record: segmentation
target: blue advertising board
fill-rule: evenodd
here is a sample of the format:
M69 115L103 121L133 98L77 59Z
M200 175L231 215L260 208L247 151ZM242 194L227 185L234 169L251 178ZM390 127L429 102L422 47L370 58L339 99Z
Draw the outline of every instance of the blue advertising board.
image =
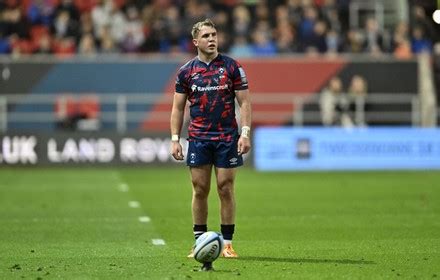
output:
M298 128L260 127L255 130L254 139L254 162L257 170L277 171L300 170L373 170L396 169L440 169L440 129L432 128L400 128L392 127L370 128Z

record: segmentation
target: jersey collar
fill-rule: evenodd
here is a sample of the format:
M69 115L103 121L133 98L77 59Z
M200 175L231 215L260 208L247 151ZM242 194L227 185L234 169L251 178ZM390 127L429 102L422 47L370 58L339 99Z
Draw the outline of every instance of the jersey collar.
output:
M219 52L216 57L212 59L209 63L203 62L205 61L200 60L199 56L196 57L197 61L207 66L211 65L211 63L218 59L221 56Z

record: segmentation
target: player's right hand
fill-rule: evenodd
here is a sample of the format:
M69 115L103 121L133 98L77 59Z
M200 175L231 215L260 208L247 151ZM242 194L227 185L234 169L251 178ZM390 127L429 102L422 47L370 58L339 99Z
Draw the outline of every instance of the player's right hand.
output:
M182 147L180 143L176 141L172 141L171 148L171 153L174 159L179 160L184 160L184 156L182 151Z
M245 154L249 152L251 148L251 143L249 138L241 136L238 141L238 145L237 143L238 149L238 154L240 155Z

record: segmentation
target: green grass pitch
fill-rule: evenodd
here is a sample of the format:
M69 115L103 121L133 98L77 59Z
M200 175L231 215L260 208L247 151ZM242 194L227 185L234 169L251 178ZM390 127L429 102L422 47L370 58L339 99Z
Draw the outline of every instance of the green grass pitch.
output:
M191 194L189 174L184 166L175 168L61 168L0 169L0 279L259 279L440 279L440 173L432 171L412 172L323 172L259 173L249 168L242 168L238 173L236 186L237 204L237 216L234 246L241 258L235 259L219 259L214 262L215 272L198 272L200 265L186 256L193 242L190 206ZM209 230L219 231L218 201L213 187L210 198ZM152 240L163 240L166 245L154 245Z

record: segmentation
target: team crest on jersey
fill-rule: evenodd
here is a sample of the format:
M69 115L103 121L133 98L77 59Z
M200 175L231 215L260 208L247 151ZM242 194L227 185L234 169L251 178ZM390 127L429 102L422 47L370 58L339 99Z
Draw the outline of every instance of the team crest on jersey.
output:
M193 84L191 87L192 92L195 92L197 88L197 85Z
M219 73L222 74L223 74L225 70L222 66L220 69L219 67Z

